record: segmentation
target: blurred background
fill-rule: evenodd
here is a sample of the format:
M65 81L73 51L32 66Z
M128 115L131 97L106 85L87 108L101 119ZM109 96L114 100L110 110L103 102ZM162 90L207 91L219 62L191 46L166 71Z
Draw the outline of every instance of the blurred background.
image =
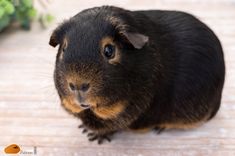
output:
M235 41L235 0L146 0L142 1L138 0L71 0L67 1L59 0L0 0L0 155L4 155L4 148L9 145L14 143L20 146L22 153L19 155L78 156L156 156L164 155L165 156L184 155L196 156L206 155L222 156L220 155L235 156ZM53 48L48 45L49 37L58 24L80 12L81 10L102 5L113 5L133 10L142 9L180 10L193 14L209 26L214 31L221 41L224 50L226 65L226 78L222 101L221 109L215 118L202 126L192 130L168 130L159 135L153 132L146 134L134 134L127 132L123 132L114 136L113 141L99 146L96 142L90 143L77 127L81 122L72 116L65 112L61 106L54 88L53 79L53 72L55 57L57 49Z

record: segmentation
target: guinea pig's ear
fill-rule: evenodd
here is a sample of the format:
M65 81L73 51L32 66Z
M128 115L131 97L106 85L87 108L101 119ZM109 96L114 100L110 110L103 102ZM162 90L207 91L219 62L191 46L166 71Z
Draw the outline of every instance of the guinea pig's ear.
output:
M49 45L50 45L54 47L55 47L59 44L61 44L65 36L66 32L70 27L71 26L71 22L67 21L66 21L63 23L54 30L51 36L49 41Z
M123 34L127 40L131 43L134 48L139 49L143 48L144 45L149 41L149 37L145 35L139 33L131 32L122 32L122 36Z
M59 39L57 34L59 33L55 30L54 31L51 36L49 41L49 45L54 46L52 47L56 47L59 43Z

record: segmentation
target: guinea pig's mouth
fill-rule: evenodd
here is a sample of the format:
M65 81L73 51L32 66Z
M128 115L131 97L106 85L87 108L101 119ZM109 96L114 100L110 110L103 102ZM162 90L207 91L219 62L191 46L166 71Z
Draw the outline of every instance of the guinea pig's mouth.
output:
M90 104L85 103L81 103L80 106L82 109L87 109L91 108Z
M89 109L93 106L92 105L84 101L79 101L78 99L74 98L73 100L73 104L79 106L81 109L86 110L84 109Z

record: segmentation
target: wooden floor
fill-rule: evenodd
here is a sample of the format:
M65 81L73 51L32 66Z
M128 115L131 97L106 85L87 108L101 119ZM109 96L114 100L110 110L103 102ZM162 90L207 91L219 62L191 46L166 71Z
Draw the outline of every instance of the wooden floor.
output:
M3 155L3 148L8 145L14 143L20 145L23 151L29 151L36 147L37 149L37 155L44 156L152 156L178 156L182 155L187 156L235 156L235 1L225 0L218 1L192 0L172 0L146 0L142 1L128 0L116 0L108 3L104 0L97 1L97 2L89 0L83 1L72 0L68 1L56 0L51 5L50 10L56 15L57 19L55 23L47 30L41 30L37 24L34 24L32 31L28 32L9 29L0 35L0 155ZM130 9L160 9L179 10L186 11L195 15L211 27L221 40L225 54L226 66L226 80L224 89L221 109L214 119L200 127L192 130L173 130L165 131L160 136L154 133L142 134L135 134L124 132L116 135L111 143L106 143L100 146L95 143L90 143L77 127L81 121L66 113L61 107L56 93L54 88L52 76L56 50L48 45L49 36L53 28L65 18L71 17L80 10L94 6L99 6L103 4L111 4L121 6Z

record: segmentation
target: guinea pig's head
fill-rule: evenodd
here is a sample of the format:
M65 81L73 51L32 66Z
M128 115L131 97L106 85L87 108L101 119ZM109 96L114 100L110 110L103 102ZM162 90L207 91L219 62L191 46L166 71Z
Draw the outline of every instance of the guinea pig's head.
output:
M54 75L54 79L56 88L63 104L66 108L74 113L78 113L89 108L98 116L102 118L111 118L122 112L129 104L130 98L134 98L136 93L140 88L144 88L146 72L145 63L141 60L145 59L145 52L149 40L148 36L138 29L138 24L128 11L114 7L98 7L83 11L63 23L55 29L51 36L49 44L54 47L59 46L58 53L56 59L56 63Z

